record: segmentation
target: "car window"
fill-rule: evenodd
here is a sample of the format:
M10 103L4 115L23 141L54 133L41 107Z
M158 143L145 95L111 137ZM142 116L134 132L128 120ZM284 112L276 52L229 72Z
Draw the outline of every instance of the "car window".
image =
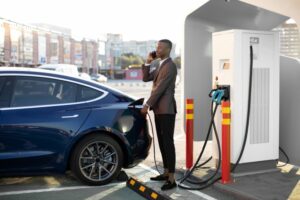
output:
M5 80L5 77L0 77L0 91L4 90L2 88L4 84Z
M11 105L13 107L27 106L46 105L56 104L67 103L75 102L76 98L76 92L77 88L76 84L58 80L45 78L29 77L17 77L16 79L14 92L13 93Z
M103 95L103 92L87 87L83 86L79 86L78 94L77 99L77 101L86 101L94 99L99 97Z
M0 108L8 107L10 106L10 102L11 94L13 90L13 78L11 77L0 77Z
M59 87L59 91L57 95L56 93L56 97L60 100L60 103L71 103L76 102L76 97L77 85L73 83L62 81L60 81Z

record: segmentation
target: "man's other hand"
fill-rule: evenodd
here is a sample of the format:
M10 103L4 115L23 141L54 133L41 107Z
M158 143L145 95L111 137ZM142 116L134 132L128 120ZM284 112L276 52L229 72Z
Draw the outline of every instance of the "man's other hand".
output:
M148 112L148 106L146 105L145 104L141 110L141 114L144 116L146 116Z

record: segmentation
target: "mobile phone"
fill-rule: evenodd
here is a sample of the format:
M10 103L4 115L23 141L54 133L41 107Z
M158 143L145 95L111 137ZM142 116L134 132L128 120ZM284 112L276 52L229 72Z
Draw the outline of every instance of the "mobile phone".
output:
M157 55L156 56L156 51L153 51L150 53L152 58L155 59L156 59Z

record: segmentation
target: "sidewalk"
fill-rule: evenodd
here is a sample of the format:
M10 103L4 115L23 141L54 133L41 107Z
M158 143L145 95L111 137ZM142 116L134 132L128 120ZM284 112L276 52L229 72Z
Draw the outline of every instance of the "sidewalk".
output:
M276 199L280 200L283 199L300 200L300 169L295 168L291 165L287 165L287 166L280 168L281 170L277 172L273 172L261 174L251 175L235 178L231 184L225 185L219 183L215 185L216 188L227 193L231 193L236 196L242 199L268 199L272 200Z
M258 174L241 176L239 177L232 178L232 183L228 184L222 184L218 182L213 185L213 188L221 192L223 192L239 199L253 199L258 200L262 199L271 200L283 200L287 199L294 200L300 200L300 169L292 166L293 165L287 165L282 167L277 171ZM194 172L194 177L203 177L203 174L210 172L203 170Z

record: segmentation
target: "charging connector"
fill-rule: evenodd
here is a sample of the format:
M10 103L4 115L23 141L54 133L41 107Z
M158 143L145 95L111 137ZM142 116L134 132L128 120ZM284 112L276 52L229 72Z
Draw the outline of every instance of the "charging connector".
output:
M223 95L222 100L226 101L230 100L230 85L217 85L217 89L219 90L223 90L224 94Z
M210 91L212 92L209 93L209 97L211 97L213 102L214 102L219 105L220 105L222 101L228 101L230 98L230 86L228 85L217 85L217 88Z

